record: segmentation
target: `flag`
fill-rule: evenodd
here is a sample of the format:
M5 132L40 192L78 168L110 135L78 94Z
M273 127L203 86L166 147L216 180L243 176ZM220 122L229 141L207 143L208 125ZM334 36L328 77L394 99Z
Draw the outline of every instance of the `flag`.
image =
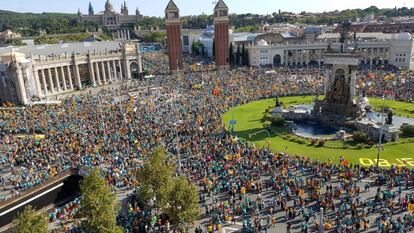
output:
M348 160L344 160L340 163L344 166L348 166L349 165L349 161Z
M408 210L412 213L414 212L414 204L409 204L408 206Z
M299 192L299 197L300 195L303 199L304 197L305 193L304 189L300 189Z
M217 87L216 86L213 90L212 94L216 96L219 94L219 88Z

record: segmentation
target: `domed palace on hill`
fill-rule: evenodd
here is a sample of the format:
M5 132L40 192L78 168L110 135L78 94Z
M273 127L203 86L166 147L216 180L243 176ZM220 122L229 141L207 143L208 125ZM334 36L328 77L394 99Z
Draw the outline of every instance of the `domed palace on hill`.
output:
M106 27L109 29L114 30L121 29L122 25L129 24L134 24L138 22L143 16L137 8L134 15L129 15L129 11L126 2L121 5L121 9L120 13L115 12L114 8L110 0L105 3L105 10L95 15L95 13L92 5L90 1L88 11L88 15L83 15L79 8L78 13L80 19L89 22L93 22Z

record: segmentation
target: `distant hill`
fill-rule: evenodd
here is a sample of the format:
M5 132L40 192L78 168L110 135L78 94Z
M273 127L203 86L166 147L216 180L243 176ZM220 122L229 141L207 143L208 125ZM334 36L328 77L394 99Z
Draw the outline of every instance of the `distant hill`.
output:
M278 11L270 15L265 16L256 14L234 14L230 15L230 23L236 28L244 28L257 29L259 24L264 21L270 24L277 23L289 23L324 24L331 25L335 23L339 23L346 19L350 19L361 18L372 13L376 16L380 16L388 21L394 17L409 16L414 16L414 8L408 8L380 9L373 6L365 9L352 9L319 13L315 13L303 12L299 14ZM38 36L40 30L45 30L48 34L71 33L78 33L88 31L96 31L99 25L92 23L81 22L76 14L58 13L22 13L0 10L0 30L10 29L14 31L19 32L24 36ZM213 16L204 14L196 16L186 16L182 17L183 28L188 28L192 29L199 28L203 28L213 23ZM143 29L159 28L164 30L165 26L164 19L157 17L145 17L135 25L126 25L129 27L139 26Z
M0 30L11 29L14 31L20 32L24 36L34 36L38 35L40 30L46 30L46 32L50 34L61 33L71 33L84 32L88 29L94 31L96 30L96 25L90 24L86 25L84 22L80 22L76 14L54 13L42 13L38 14L34 13L20 13L8 11L0 10Z

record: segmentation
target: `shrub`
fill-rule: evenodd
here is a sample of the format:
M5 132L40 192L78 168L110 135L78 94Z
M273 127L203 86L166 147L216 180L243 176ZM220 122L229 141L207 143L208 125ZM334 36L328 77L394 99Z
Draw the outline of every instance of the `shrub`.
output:
M272 126L281 127L279 126L284 126L286 124L286 120L281 116L278 115L270 117L269 121L271 122Z
M366 142L366 144L367 144L371 147L375 145L376 143L376 142L369 140L371 141Z
M261 121L262 123L266 121L270 121L270 118L272 118L272 115L268 113L264 113L263 117L260 119L260 123Z
M318 145L319 147L323 147L326 141L327 140L322 139L318 141Z
M357 144L356 147L356 149L360 149L359 150L364 148L363 144Z
M373 145L372 144L368 144L364 146L366 147L364 148L369 149L373 147Z
M358 143L364 143L368 141L368 135L365 133L361 131L354 131L353 134L353 140Z
M414 125L408 125L401 128L401 129L404 136L410 137L414 137Z
M303 139L299 139L296 141L300 144L304 144L307 142Z

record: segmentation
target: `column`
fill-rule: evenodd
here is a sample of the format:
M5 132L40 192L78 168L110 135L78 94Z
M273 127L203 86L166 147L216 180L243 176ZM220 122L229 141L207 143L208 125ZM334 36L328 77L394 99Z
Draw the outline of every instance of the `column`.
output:
M69 85L69 89L72 90L73 90L73 85L71 73L70 66L66 66L67 70Z
M298 65L299 63L299 50L295 50L295 65Z
M140 48L139 44L136 44L136 52L138 67L138 73L141 77L143 71L142 64L142 60ZM120 68L120 73L122 73L121 65L119 66ZM250 55L249 57L251 57Z
M357 68L358 67L352 67L351 70L350 77L351 75L350 91L349 102L347 103L352 103L353 99L354 98L356 93L355 94L356 84Z
M56 93L55 92L54 84L53 83L52 76L50 68L47 69L48 73L48 78L51 91L52 94Z
M328 91L330 86L329 79L330 73L330 69L326 69L325 72L325 80L324 93L325 99L328 99Z
M27 104L28 100L26 92L26 89L24 83L22 68L19 65L16 69L17 78L18 84L18 90L22 105L23 104Z
M77 64L75 62L73 66L75 78L75 83L79 90L82 89L82 85L80 77L79 68Z
M300 60L301 66L303 66L304 57L303 50L300 50L300 57L301 55Z
M123 60L124 66L123 64L124 68L124 74L126 79L131 79L131 75L129 61L125 55Z
M56 84L56 88L57 92L60 92L61 90L61 85L59 79L59 75L57 69L57 67L54 67L54 72L55 74L54 79Z
M289 56L288 58L289 53L288 52L290 51L286 50L285 53L285 65L288 66L289 60Z
M40 83L39 74L37 69L34 69L34 75L35 81L37 92L39 97L43 96L41 84Z
M322 50L318 49L318 62L319 70L321 67L321 51Z
M104 62L99 63L101 64L101 67L103 79L103 83L106 84L107 84L106 72Z
M47 95L48 93L48 91L46 81L44 69L41 69L41 73L42 83L44 95Z
M306 55L305 59L306 65L307 67L309 65L309 61L310 51L308 50L306 50Z
M117 80L118 79L118 75L117 72L115 60L112 60L113 71L114 79Z
M373 65L373 57L372 59L373 53L373 49L371 48L369 48L369 55L370 65L370 69L372 69Z
M107 71L108 77L108 81L111 82L113 78L111 69L109 61L106 61Z
M63 83L63 88L66 92L67 90L66 77L63 66L60 67L61 73L61 75Z
M95 63L96 78L98 85L102 85L101 79L100 77L99 62L95 62L94 65Z
M94 87L96 87L96 83L95 79L94 68L93 62L89 61L89 65L88 63L89 69L89 76L91 84Z
M119 77L121 79L123 79L123 73L122 69L123 71L120 60L116 61L118 62L119 70L120 68Z

